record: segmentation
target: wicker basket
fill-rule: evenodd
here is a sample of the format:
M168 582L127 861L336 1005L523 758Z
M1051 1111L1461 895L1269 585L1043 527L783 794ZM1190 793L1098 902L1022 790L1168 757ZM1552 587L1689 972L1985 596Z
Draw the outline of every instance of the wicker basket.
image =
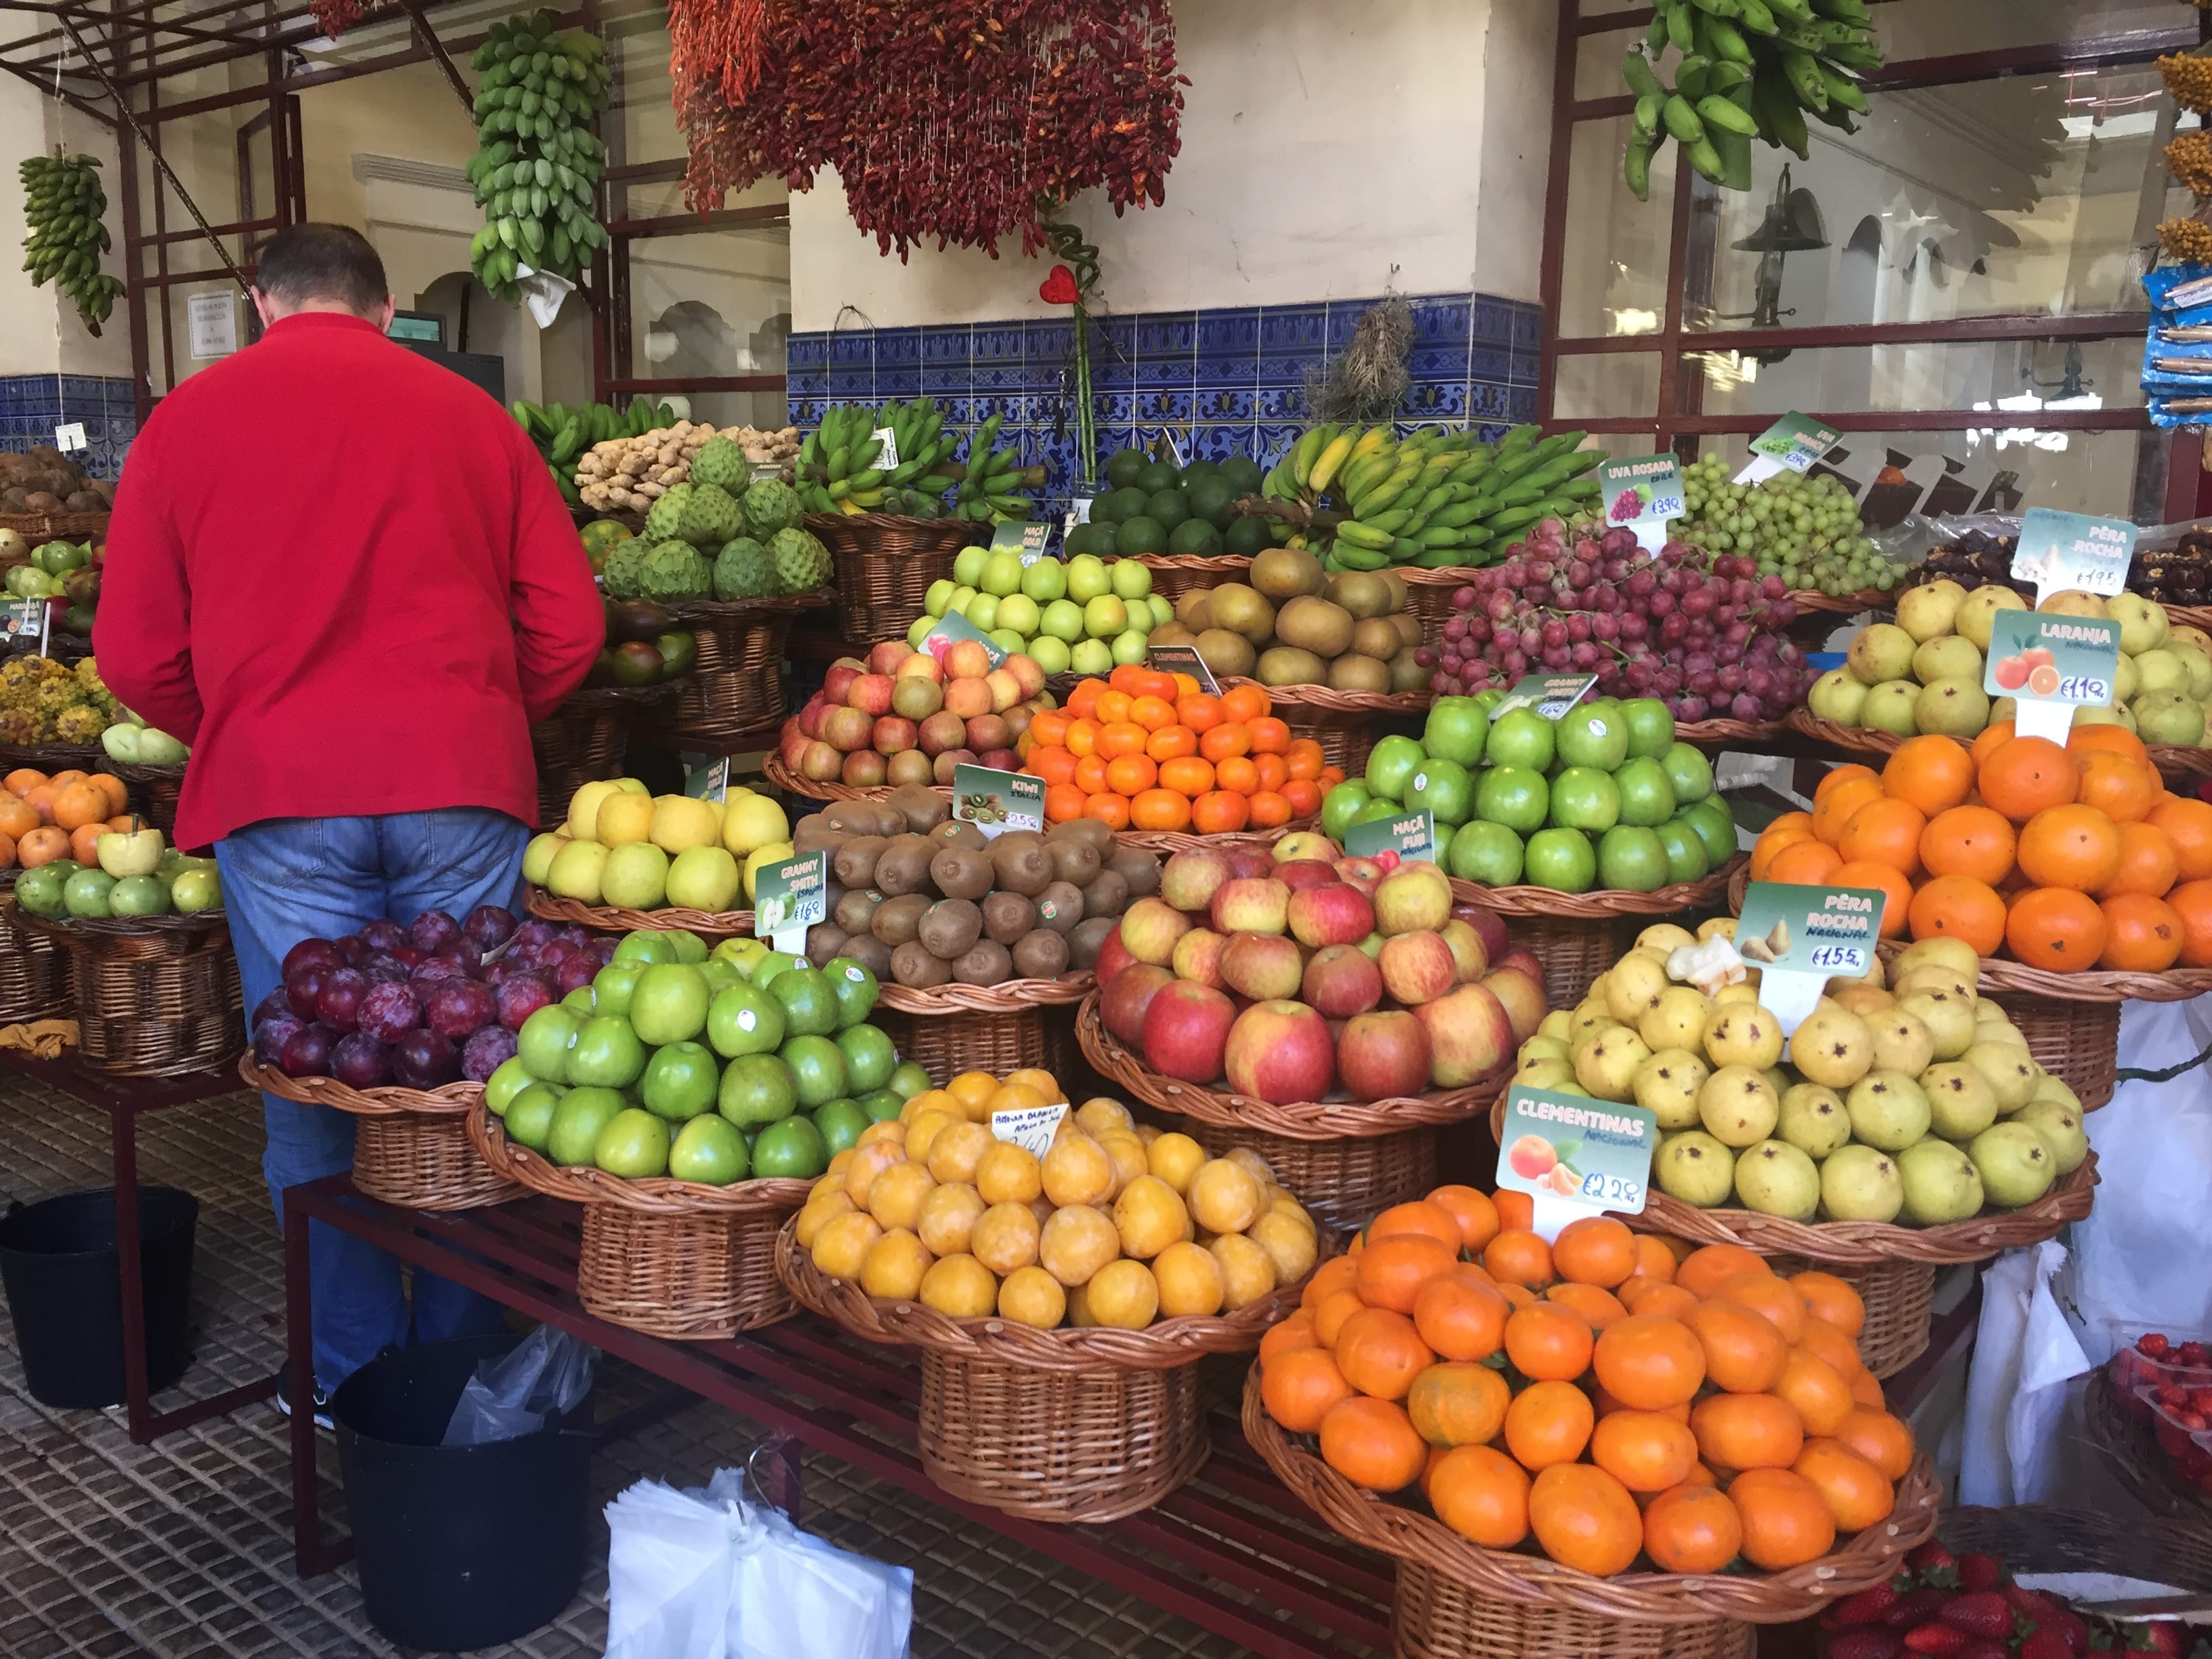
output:
M2172 1457L2157 1443L2159 1420L2132 1414L2116 1389L2109 1369L2100 1367L2089 1379L2084 1401L2084 1418L2087 1440L2100 1449L2116 1479L2139 1504L2166 1520L2166 1526L2154 1530L2162 1536L2185 1527L2203 1533L2212 1532L2212 1497L2181 1479Z
M2118 1041L2122 1009L2118 1002L2081 1002L2008 992L1993 999L2013 1021L2037 1062L2073 1090L2085 1112L2108 1104L2117 1089Z
M678 684L674 701L654 715L653 728L670 739L725 752L769 736L787 714L782 670L790 629L801 612L834 603L836 595L825 588L806 593L733 602L691 602L669 607L677 627L692 629L698 648L694 673Z
M70 994L80 1026L79 1059L91 1069L122 1076L167 1077L215 1069L231 1062L244 1045L242 990L225 915L218 910L183 916L56 921L37 916L15 907L15 925L58 945L65 962Z
M2017 1573L2097 1571L2159 1583L2198 1595L2212 1591L2212 1528L2178 1526L2140 1528L2111 1514L2069 1511L2039 1504L2005 1508L1966 1507L1948 1510L1940 1523L1939 1533L1955 1552L1976 1551L1996 1556Z
M1904 1554L1934 1534L1941 1492L1930 1460L1921 1453L1897 1489L1895 1504L1888 1518L1850 1537L1832 1553L1782 1572L1683 1575L1645 1572L1595 1577L1537 1553L1489 1550L1454 1532L1430 1515L1357 1486L1276 1425L1261 1401L1259 1367L1249 1372L1242 1405L1245 1437L1290 1490L1348 1541L1393 1556L1401 1565L1394 1626L1397 1654L1431 1659L1524 1659L1539 1656L1747 1656L1751 1650L1748 1625L1788 1623L1811 1617L1843 1595L1888 1581Z
M561 1166L506 1138L501 1123L478 1100L464 1118L466 1133L487 1167L526 1188L583 1206L576 1293L586 1312L649 1335L678 1340L717 1340L787 1318L796 1310L773 1267L776 1229L805 1201L811 1182L766 1177L720 1188L665 1177L629 1180L592 1168Z
M68 1017L74 1012L65 961L50 934L21 926L10 881L0 894L0 1024L27 1023L48 1018Z
M1784 597L1799 612L1850 617L1870 611L1893 611L1899 597L1895 592L1872 588L1845 595L1830 595L1817 590L1800 590L1789 592Z
M1249 577L1254 560L1248 555L1210 555L1145 554L1133 556L1152 573L1152 592L1174 604L1192 592L1208 591L1224 583L1245 581Z
M1375 742L1389 729L1389 722L1403 722L1409 733L1434 699L1428 690L1387 694L1339 690L1317 684L1263 687L1270 699L1273 714L1286 722L1292 738L1309 738L1321 744L1325 763L1340 768L1349 777L1362 772ZM1232 678L1223 682L1224 686L1261 684L1253 680Z
M168 765L149 765L104 757L98 763L97 769L121 779L129 786L136 811L147 823L173 840L176 815L186 762Z
M462 1081L426 1091L392 1085L359 1091L329 1077L293 1078L276 1068L258 1065L251 1051L240 1056L237 1069L248 1087L302 1104L330 1107L356 1117L352 1177L355 1187L367 1197L402 1207L434 1212L461 1211L503 1203L525 1195L525 1188L500 1176L484 1163L466 1133L466 1114L482 1100L483 1085Z
M557 827L565 818L570 800L582 783L619 777L623 774L629 739L640 712L677 694L676 682L645 687L589 688L572 694L547 719L532 725L530 733L538 781L539 826Z
M1727 719L1715 719L1676 724L1675 738L1700 749L1747 749L1771 741L1787 728L1787 721L1782 719L1749 722Z
M889 982L883 984L872 1020L889 1034L901 1059L917 1061L934 1078L950 1078L973 1069L1001 1076L1018 1069L1042 1067L1065 1082L1078 1057L1071 1010L1095 988L1095 976L1087 969L1054 980L1012 980L989 988L951 984L921 990Z
M1382 1209L1423 1197L1442 1182L1440 1131L1427 1127L1379 1135L1322 1140L1297 1139L1262 1131L1186 1118L1178 1122L1211 1156L1224 1156L1239 1146L1256 1153L1267 1164L1277 1182L1292 1194L1323 1224L1346 1231L1358 1228Z
M28 767L51 775L66 769L89 772L99 769L107 758L105 749L99 744L80 744L56 741L27 744L0 744L0 772Z
M712 939L751 936L754 914L751 910L710 913L676 907L646 912L619 907L588 906L532 886L528 889L525 905L530 915L546 920L605 932L663 931L688 931Z
M1861 756L1885 756L1895 752L1905 739L1880 728L1847 726L1820 718L1804 707L1791 710L1784 724L1802 734L1845 753ZM2212 775L2212 750L2179 745L2146 745L2149 760L2168 782L2179 781L2191 788Z
M1731 894L1730 878L1747 866L1747 857L1741 854L1698 882L1670 884L1647 893L1608 890L1574 894L1527 885L1491 888L1456 878L1450 883L1455 902L1486 907L1504 919L1511 945L1531 951L1543 965L1548 1004L1556 1009L1577 1006L1590 983L1632 946L1636 935L1657 921L1720 908Z
M1931 1339L1936 1269L1929 1264L1910 1261L1890 1261L1866 1265L1833 1264L1788 1256L1771 1257L1773 1270L1784 1277L1813 1267L1845 1280L1857 1291L1864 1307L1864 1322L1856 1340L1860 1357L1870 1374L1881 1380L1896 1375L1927 1350Z
M796 1243L794 1221L777 1238L776 1267L791 1292L809 1309L864 1340L920 1347L923 1373L918 1434L920 1456L934 1480L954 1497L1042 1522L1093 1523L1119 1519L1151 1507L1194 1474L1211 1449L1199 1398L1198 1360L1206 1354L1251 1352L1270 1326L1296 1306L1299 1285L1283 1287L1226 1316L1175 1318L1138 1331L1099 1328L1042 1330L998 1318L955 1319L910 1301L871 1298L856 1285L823 1274Z
M33 549L52 540L83 541L104 537L111 517L107 510L84 512L0 514L0 528L12 529L23 537L27 546Z
M1405 580L1407 595L1407 610L1420 622L1423 644L1433 645L1440 639L1443 626L1453 616L1452 596L1462 588L1471 585L1476 571L1474 567L1449 567L1440 568L1401 568L1397 573Z
M933 520L888 514L809 514L803 525L830 548L835 564L840 635L848 642L862 643L902 637L925 611L923 600L933 581L951 576L954 556L976 527L961 519Z

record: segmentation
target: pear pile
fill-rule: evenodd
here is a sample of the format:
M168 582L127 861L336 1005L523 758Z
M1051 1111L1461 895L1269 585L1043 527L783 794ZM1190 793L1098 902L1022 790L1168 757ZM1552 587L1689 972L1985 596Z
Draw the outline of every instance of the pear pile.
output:
M1863 980L1836 980L1787 1043L1778 1018L1759 1001L1757 973L1713 942L1733 937L1733 921L1709 920L1696 934L1668 923L1645 929L1632 951L1592 983L1580 1007L1551 1013L1520 1049L1514 1085L1640 1105L1656 1114L1661 1134L1650 1178L1667 1195L1704 1209L1732 1205L1791 1219L1939 1224L2034 1203L2087 1155L2081 1105L2069 1086L2039 1066L2002 1007L1978 997L1976 956L1956 939L1928 939L1908 947L1887 975L1877 960Z

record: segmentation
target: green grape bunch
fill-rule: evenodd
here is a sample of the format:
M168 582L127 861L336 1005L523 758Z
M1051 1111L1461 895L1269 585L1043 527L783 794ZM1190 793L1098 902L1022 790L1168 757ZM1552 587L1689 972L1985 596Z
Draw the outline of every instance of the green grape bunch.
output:
M1780 575L1792 592L1816 591L1832 596L1895 588L1908 568L1887 557L1865 534L1857 503L1833 476L1811 477L1784 471L1756 484L1735 483L1723 459L1714 453L1683 467L1685 517L1672 522L1669 532L1711 551L1754 558L1759 576Z
M111 236L102 222L107 203L99 176L101 162L89 155L64 156L58 150L53 156L32 156L20 162L19 175L26 193L26 216L31 232L26 240L24 268L39 287L53 279L73 303L89 333L96 337L125 285L120 278L102 273L100 257L111 248Z
M605 150L588 125L605 108L611 79L599 38L582 30L556 30L556 13L544 9L497 23L471 60L483 76L473 106L480 146L466 167L487 220L471 243L471 268L492 295L511 304L519 298L518 273L523 265L572 280L610 238L594 215Z

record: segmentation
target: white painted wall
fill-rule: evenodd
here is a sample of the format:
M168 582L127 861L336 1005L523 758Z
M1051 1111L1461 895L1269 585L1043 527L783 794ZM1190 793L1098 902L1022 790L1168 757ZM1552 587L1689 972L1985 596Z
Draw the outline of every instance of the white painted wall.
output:
M1100 196L1079 198L1071 216L1102 249L1103 293L1116 312L1299 303L1382 293L1480 290L1502 297L1535 300L1556 9L1550 0L1396 0L1389 5L1348 6L1323 0L1188 0L1176 8L1179 59L1191 82L1164 204L1115 217ZM1036 291L1050 258L918 248L903 266L851 224L840 182L831 176L792 202L795 327L825 331L848 304L879 327L1049 314Z

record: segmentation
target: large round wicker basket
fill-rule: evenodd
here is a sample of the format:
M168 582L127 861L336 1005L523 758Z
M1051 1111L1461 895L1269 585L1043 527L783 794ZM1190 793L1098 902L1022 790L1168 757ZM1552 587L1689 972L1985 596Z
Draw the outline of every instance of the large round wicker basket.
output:
M611 1322L672 1340L714 1340L790 1316L795 1306L775 1273L773 1260L776 1230L805 1200L811 1182L769 1177L718 1187L668 1178L624 1179L592 1168L562 1166L506 1138L501 1122L478 1101L464 1118L467 1135L490 1170L528 1189L584 1206L576 1290L585 1310Z
M1878 728L1844 726L1814 714L1808 708L1792 709L1785 720L1790 728L1847 754L1865 757L1886 756L1896 751L1905 739L1894 733ZM2145 746L2152 764L2168 782L2178 782L2191 790L2212 773L2212 750L2191 746L2149 744Z
M1211 1451L1200 1397L1198 1361L1206 1354L1252 1352L1269 1327L1296 1306L1299 1285L1283 1287L1226 1316L1173 1318L1139 1330L1066 1328L1046 1331L1000 1318L957 1319L910 1301L869 1297L857 1285L822 1273L797 1242L795 1220L777 1237L775 1266L798 1301L860 1338L918 1347L923 1372L917 1449L932 1478L952 1496L1038 1522L1103 1523L1151 1507L1194 1475Z
M483 1099L482 1084L459 1081L428 1091L393 1085L359 1091L328 1077L292 1078L276 1067L260 1065L251 1051L240 1055L237 1070L249 1087L304 1105L324 1106L345 1112L356 1118L352 1177L355 1187L365 1196L395 1206L430 1212L461 1211L502 1203L524 1195L525 1188L501 1177L484 1163L466 1133L465 1116Z
M1590 983L1631 948L1637 934L1653 923L1721 908L1730 892L1730 878L1748 862L1741 854L1697 882L1669 884L1647 893L1608 889L1575 894L1528 885L1488 887L1455 878L1451 884L1455 901L1486 907L1504 919L1510 943L1534 953L1543 965L1548 1004L1555 1009L1577 1006Z
M706 912L681 908L667 908L649 911L609 906L589 906L531 885L526 893L526 907L532 915L564 924L572 924L602 932L688 931L714 940L752 935L753 911Z
M848 642L861 644L903 636L924 611L924 599L933 582L951 575L954 556L976 528L966 520L881 514L809 514L803 525L829 548L835 563L840 636Z
M1433 696L1424 690L1386 694L1340 690L1321 685L1298 684L1266 687L1274 715L1285 722L1293 738L1310 738L1320 743L1325 763L1340 768L1349 777L1360 774L1376 740L1394 729L1414 735ZM1231 678L1224 686L1260 684L1255 681Z
M226 917L219 909L183 916L52 920L15 908L11 911L19 927L48 940L61 951L80 1034L78 1057L88 1068L116 1075L149 1077L173 1076L221 1067L236 1057L244 1043L242 989Z
M783 670L789 633L799 613L834 603L836 595L826 589L799 594L729 602L688 602L669 607L677 627L691 629L697 643L697 659L692 674L679 684L676 698L656 713L652 724L659 733L687 747L732 753L732 744L765 740L787 714Z
M64 958L50 934L21 926L11 883L0 894L0 1024L16 1024L70 1015L74 1010Z
M916 1061L935 1078L950 1078L977 1069L1000 1076L1020 1069L1040 1066L1066 1082L1079 1055L1073 1029L1073 1009L1095 988L1094 974L1085 969L1053 980L1011 980L989 988L952 983L924 989L885 982L872 1019L889 1035L902 1060Z

